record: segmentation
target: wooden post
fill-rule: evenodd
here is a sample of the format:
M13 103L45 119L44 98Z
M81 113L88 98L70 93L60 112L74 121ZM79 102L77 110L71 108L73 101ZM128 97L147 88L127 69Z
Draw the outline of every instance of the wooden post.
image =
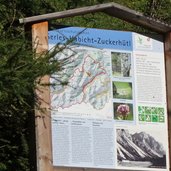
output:
M35 112L35 123L36 129L35 127L36 135L36 143L37 163L37 171L52 171L52 167L51 146L51 124L49 107L50 103L50 94L49 87L47 86L40 86L40 84L37 88L36 93L37 94L40 105L39 104L40 109L36 109ZM37 23L32 25L32 37L33 47L39 57L42 53L48 50L48 22L40 22L42 23ZM45 77L41 78L41 83L49 83L49 76L43 76Z
M168 125L169 141L169 159L171 156L171 147L170 149L171 145L171 32L170 32L165 35L165 55L166 71L166 81L167 85L166 83L167 89L167 97L168 113ZM170 161L170 171L171 171L171 159Z
M50 92L49 87L39 85L37 90L36 91L38 97L40 102L39 108L43 110L36 109L35 112L35 123L36 129L35 127L36 135L36 144L37 164L37 171L81 171L84 169L74 168L53 167L52 160L52 149L51 122L51 116L49 108L50 106ZM48 49L48 22L40 22L42 23L37 23L32 25L32 36L33 48L35 49L38 56L39 57L42 53L47 51ZM49 83L49 76L46 76L41 79L41 83Z

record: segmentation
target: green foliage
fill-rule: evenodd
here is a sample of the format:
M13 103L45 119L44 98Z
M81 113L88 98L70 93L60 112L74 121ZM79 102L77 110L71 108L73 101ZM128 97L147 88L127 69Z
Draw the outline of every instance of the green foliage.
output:
M159 19L162 21L166 21L167 23L171 23L171 10L170 5L171 7L171 2L170 0L138 0L140 1L134 0L129 0L131 1L125 0L89 0L85 2L85 1L72 0L69 0L65 1L65 6L67 6L67 9L77 8L80 7L99 4L100 3L105 3L112 2L120 4L142 13L147 16L153 17L155 20ZM138 26L133 25L125 21L115 18L114 18L103 13L96 13L94 14L88 14L80 16L63 19L59 19L55 21L53 19L52 23L58 25L71 25L85 27L90 27L106 29L124 30L126 31L147 32L150 30L146 30ZM154 5L157 3L149 3L152 1L157 1L158 5ZM151 15L151 9L153 9L153 13L156 15Z
M6 40L1 39L0 44L0 54L1 58L0 65L0 102L0 118L1 122L0 129L0 169L12 170L16 167L18 171L23 170L27 170L28 164L28 152L29 152L27 143L29 136L28 127L27 123L29 118L28 118L33 112L36 96L35 98L34 90L39 82L38 77L40 78L45 75L51 74L57 70L60 71L61 62L53 60L49 65L49 60L53 57L52 54L43 54L40 58L36 58L32 50L30 45L20 39Z

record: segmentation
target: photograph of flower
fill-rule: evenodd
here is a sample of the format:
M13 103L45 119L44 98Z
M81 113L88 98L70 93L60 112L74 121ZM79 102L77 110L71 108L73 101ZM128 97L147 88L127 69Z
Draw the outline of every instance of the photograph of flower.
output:
M131 53L125 53L117 52L113 52L111 53L112 59L112 72L114 77L131 77Z
M132 97L132 83L130 82L121 82L115 81L112 83L113 89L113 98L122 99L130 99L131 101Z
M133 104L125 103L113 103L114 113L114 119L117 120L127 120L132 121L133 119Z

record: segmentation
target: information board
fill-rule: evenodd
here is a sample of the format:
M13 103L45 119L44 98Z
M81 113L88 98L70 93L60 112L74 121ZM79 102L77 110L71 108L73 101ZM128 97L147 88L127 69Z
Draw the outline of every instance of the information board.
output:
M54 166L93 168L99 168L127 170L169 171L169 162L167 116L166 91L164 49L162 41L150 38L136 33L85 28L71 27L67 27L49 31L49 49L53 49L54 46L58 45L60 50L55 57L60 60L65 60L65 65L62 66L62 71L52 75L50 82L52 83L51 90L52 141L53 163ZM61 81L68 83L65 85L61 85Z

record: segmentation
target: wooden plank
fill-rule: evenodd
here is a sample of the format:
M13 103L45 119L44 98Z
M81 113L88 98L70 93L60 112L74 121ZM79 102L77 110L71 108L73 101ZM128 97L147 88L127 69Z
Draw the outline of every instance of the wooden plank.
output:
M112 5L112 3L106 3L108 4L104 4L98 5L90 6L79 8L68 10L46 14L35 16L19 19L20 24L21 23L38 22L45 20L58 19L70 17L81 15L85 14L98 12L103 11L103 10L111 7Z
M40 22L42 23L33 24L32 27L32 35L33 49L37 50L36 51L36 53L41 53L48 50L48 22Z
M50 114L49 110L50 100L49 87L41 86L39 85L37 88L36 93L40 101L40 105L39 107L44 110L35 110L35 114L36 136L36 143L37 163L37 171L52 171L52 167L51 162L52 164L51 145L51 125ZM48 22L44 22L40 23L34 24L32 26L32 35L33 47L36 51L36 53L40 54L48 50ZM42 84L43 83L48 83L49 81L49 76L46 76L41 79Z
M136 25L140 26L155 32L160 33L166 33L170 31L171 31L171 25L169 25L158 20L156 20L152 18L145 16L143 14L136 11L130 9L126 7L116 4L112 3L115 4L110 8L104 10L105 13L111 16L116 17L122 20L124 20L133 24Z
M141 13L135 11L128 8L115 3L105 3L107 4L103 4L79 8L52 13L36 16L24 18L19 20L20 22L21 23L38 22L46 20L57 19L65 18L70 17L86 14L90 13L103 12L114 17L116 17L136 25L142 26L153 31L160 33L166 33L170 31L171 31L171 25L169 25L160 21L156 20L153 19L145 16Z
M84 171L86 169L81 168L77 168L65 167L53 167L53 171Z
M166 83L167 89L167 97L168 113L168 124L169 140L169 153L170 157L169 155L170 161L170 171L171 171L171 147L170 149L171 145L171 32L166 35L165 36L165 54L166 70L166 81L167 85Z

